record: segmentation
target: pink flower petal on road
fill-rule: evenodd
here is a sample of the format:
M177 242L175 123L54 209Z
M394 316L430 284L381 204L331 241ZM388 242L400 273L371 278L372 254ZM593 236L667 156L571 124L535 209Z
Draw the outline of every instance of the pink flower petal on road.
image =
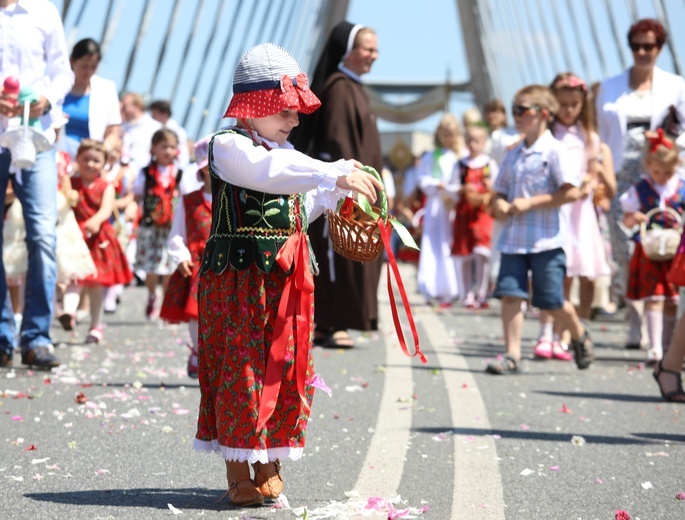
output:
M526 431L530 430L530 426L529 426L525 424L521 424L520 426L522 430Z
M624 510L617 510L615 516L615 520L631 520L631 518L628 512Z
M185 415L190 413L191 412L187 409L179 408L173 410L173 413L177 415Z
M548 469L550 469L550 471L559 471L560 469L560 467L558 466L552 466Z
M11 420L14 421L23 421L24 419L24 417L19 415L14 415L16 416L12 416Z
M676 497L677 500L685 500L685 492L682 491L678 491L680 492L677 492L675 497Z
M38 449L33 443L22 450L23 451L34 451L38 450Z
M559 410L561 414L562 413L571 414L573 413L571 409L567 407L568 406L564 403L563 402L561 409Z

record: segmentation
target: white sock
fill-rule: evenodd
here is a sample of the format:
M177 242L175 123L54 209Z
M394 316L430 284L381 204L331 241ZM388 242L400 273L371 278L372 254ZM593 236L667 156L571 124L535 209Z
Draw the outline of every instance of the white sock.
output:
M552 341L553 339L553 322L546 323L540 322L540 331L538 339L540 342L541 340Z
M650 341L650 348L656 355L658 359L661 359L663 351L662 339L664 327L664 316L662 311L649 310L645 312L647 324L648 333Z
M67 286L67 288L63 297L63 311L74 316L76 313L80 298L81 290L80 286L73 285Z

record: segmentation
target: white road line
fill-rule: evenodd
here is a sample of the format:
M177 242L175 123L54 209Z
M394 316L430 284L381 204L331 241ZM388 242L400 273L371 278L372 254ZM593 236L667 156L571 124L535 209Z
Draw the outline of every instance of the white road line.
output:
M379 306L380 319L386 355L386 363L383 388L380 406L380 411L366 457L354 488L363 497L378 496L390 498L396 497L402 475L408 447L412 418L411 405L406 402L413 395L413 385L411 360L403 354L396 337L387 297L385 268L381 276Z
M454 435L454 489L451 518L462 520L504 520L505 512L501 476L498 465L494 440L487 436ZM445 325L435 313L428 312L421 315L421 322L431 345L435 350L437 361L442 369L447 391L451 415L454 428L470 428L487 431L491 428L485 406L475 381L463 356L455 354L456 346L448 346L446 341L449 335Z

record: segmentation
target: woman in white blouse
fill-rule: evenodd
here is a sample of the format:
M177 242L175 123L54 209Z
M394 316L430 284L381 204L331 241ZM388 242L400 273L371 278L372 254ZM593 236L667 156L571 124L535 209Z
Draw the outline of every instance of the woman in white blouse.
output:
M632 25L628 33L628 42L634 58L634 65L620 74L601 82L596 101L599 137L610 147L615 167L617 182L617 196L612 200L609 221L613 255L618 267L614 282L616 302L625 294L627 270L632 244L629 236L620 224L621 216L619 198L634 183L638 181L643 170L643 154L645 146L644 132L661 127L672 105L680 122L685 122L685 79L654 66L666 39L666 32L661 23L653 19L643 19ZM626 301L631 326L626 348L640 348L642 338L641 331L641 302Z
M71 90L64 100L63 111L69 118L63 130L65 137L62 148L74 158L81 139L87 138L104 141L111 137L118 137L121 121L118 93L114 82L103 78L95 74L101 59L101 53L99 45L94 40L87 38L78 42L72 50L70 61L75 80Z

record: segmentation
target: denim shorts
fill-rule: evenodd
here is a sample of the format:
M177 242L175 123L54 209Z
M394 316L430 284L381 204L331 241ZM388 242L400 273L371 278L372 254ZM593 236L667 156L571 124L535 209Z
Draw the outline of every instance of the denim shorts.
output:
M517 298L528 299L529 271L532 275L532 305L544 310L554 310L563 307L565 299L563 292L563 282L566 276L566 258L563 249L559 248L538 253L520 254L510 254L502 253L497 285L494 296L499 299L506 296Z

